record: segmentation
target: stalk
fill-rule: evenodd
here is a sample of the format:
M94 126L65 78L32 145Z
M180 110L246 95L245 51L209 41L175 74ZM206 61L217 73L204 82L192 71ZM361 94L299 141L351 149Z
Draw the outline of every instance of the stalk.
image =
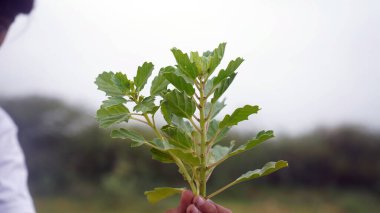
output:
M195 192L197 191L193 181L188 172L185 166L181 160L169 151L170 156L173 158L177 165L180 171L184 177L188 182L192 191ZM143 115L146 120L147 120L148 125L152 128L158 137L160 137L160 139L164 140L163 136L157 128L155 124L153 124L146 113Z
M231 182L231 183L219 189L206 197L206 199L210 199L216 195L222 192L228 188L234 185L234 182Z
M206 136L207 132L206 127L205 110L206 98L204 94L204 89L205 83L201 81L200 86L200 101L199 105L200 105L199 109L200 113L200 119L201 139L201 158L200 179L200 195L203 197L207 196L206 195L206 183L207 179L206 175L207 167L207 162L206 155L207 157L206 148L206 140L207 140Z

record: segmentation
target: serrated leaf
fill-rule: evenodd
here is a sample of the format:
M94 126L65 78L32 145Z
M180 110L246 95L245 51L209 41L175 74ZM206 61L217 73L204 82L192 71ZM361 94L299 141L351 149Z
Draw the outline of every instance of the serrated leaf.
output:
M191 134L192 130L193 132L193 127L191 125L188 121L184 121L184 119L174 115L172 115L171 118L171 124L172 124L180 129L184 130L186 133Z
M232 127L230 126L236 125L240 122L244 120L248 120L248 117L253 114L258 112L260 110L258 106L245 105L245 106L241 108L237 108L232 114L233 115L226 115L219 125L219 128Z
M98 75L96 79L95 83L98 87L98 89L105 92L107 96L124 96L130 89L131 82L130 82L125 74L120 73L106 72L102 72L104 73Z
M134 79L134 82L136 87L136 91L141 91L144 87L147 82L148 79L152 73L153 69L154 69L154 65L152 63L144 62L144 64L143 65L138 67L137 74Z
M280 161L274 162L269 162L264 165L261 169L257 169L253 171L250 171L242 175L233 182L233 185L250 180L262 177L270 174L279 170L283 168L288 167L288 162L281 160Z
M171 50L175 58L178 65L179 70L184 74L193 80L195 80L198 75L198 71L196 65L190 61L190 60L187 54L182 52L181 50L174 48L171 49Z
M216 138L214 142L214 144L218 142L223 139L226 135L229 129L230 128L227 128L219 129L219 122L216 120L212 120L209 125L208 131L207 134L207 140L211 140L215 135L218 131L219 130L218 136Z
M154 103L155 99L155 98L150 96L145 98L139 103L135 106L133 110L137 112L147 113L154 112L156 107Z
M176 194L180 194L186 189L184 188L178 188L162 187L158 187L160 188L156 188L151 191L147 191L144 193L147 197L148 201L153 204L154 204L164 199L174 195Z
M234 73L229 76L229 77L222 81L215 91L214 92L213 98L212 98L211 102L214 103L221 97L231 84L233 81L236 75L236 73Z
M173 67L166 67L164 72L163 73L164 77L174 86L180 91L183 91L190 96L191 96L195 93L195 89L194 89L192 84L188 83L183 77L176 74L175 72L175 68Z
M169 113L167 109L167 104L165 104L165 101L162 101L161 103L161 107L160 107L162 115L163 115L163 117L168 124L171 124L172 120L172 114Z
M240 146L228 155L231 157L240 153L247 151L251 149L257 145L262 143L274 137L273 131L269 130L271 131L262 131L257 134L256 138L250 140L246 143Z
M200 159L194 154L177 149L173 149L169 151L183 161L183 162L192 166L200 166Z
M225 104L225 100L221 101L223 102L217 102L213 103L209 102L206 103L206 113L207 113L206 115L208 118L211 111L210 119L212 119L226 106Z
M121 97L116 97L112 96L114 97L109 97L107 100L103 101L103 102L101 106L103 108L111 107L112 106L123 104L127 102L127 100Z
M174 159L170 156L170 154L164 152L157 149L153 149L155 148L151 149L152 159L159 161L163 163L175 163Z
M151 144L155 145L155 146L160 148L161 150L165 150L165 151L170 149L174 149L175 147L170 144L170 143L165 140L161 140L161 139L156 138L152 140L151 143Z
M192 148L192 140L187 133L180 129L179 128L167 125L163 127L162 130L168 137L169 141L169 143L176 147L181 148L187 150Z
M208 69L210 64L210 60L206 57L204 57L200 56L198 52L191 52L190 55L190 61L195 63L196 66L198 70L198 73L206 73L206 72Z
M132 141L131 146L132 147L137 147L142 145L147 141L142 136L135 132L126 129L120 128L122 129L116 129L111 132L111 137L116 138L124 139L128 139Z
M280 161L274 162L269 162L264 165L261 169L257 169L253 171L249 171L242 175L234 181L223 187L214 193L213 193L207 197L210 198L214 196L222 191L239 183L262 177L270 174L288 166L288 162L281 160Z
M232 148L232 146L230 146L230 147L217 145L213 147L211 151L211 155L209 160L208 163L210 165L218 161L228 155Z
M213 79L216 77L212 77L214 78L207 80L205 87L205 94L208 95L210 94L208 93L212 92L210 91L214 89L213 86Z
M230 61L226 69L222 69L218 74L213 80L213 85L215 86L217 85L224 80L232 75L244 60L244 59L241 58L239 57L234 60Z
M190 165L197 166L200 164L199 158L191 153L186 151L181 150L177 148L170 143L157 138L150 142L150 143L154 145L160 149L161 150L155 149L151 149L152 157L153 159L166 163L170 163L174 162L174 160L170 154L170 153L178 157L179 158L184 162Z
M210 56L210 64L208 70L209 75L211 75L214 71L216 68L220 63L224 55L224 54L226 43L222 43L215 49L214 50Z
M167 86L169 85L169 81L164 77L162 73L163 73L164 68L161 68L160 72L159 73L154 79L151 86L150 93L151 96L163 95L163 92L167 90Z
M166 109L168 113L172 113L180 117L189 118L195 113L196 107L196 103L189 97L183 92L181 92L177 90L173 90L173 91L167 93L164 98L165 101L161 104L165 104Z
M105 108L101 108L97 111L96 118L99 123L101 127L106 128L114 124L116 124L125 121L127 122L130 116L129 111L124 105L120 104L121 105L116 105L109 107Z

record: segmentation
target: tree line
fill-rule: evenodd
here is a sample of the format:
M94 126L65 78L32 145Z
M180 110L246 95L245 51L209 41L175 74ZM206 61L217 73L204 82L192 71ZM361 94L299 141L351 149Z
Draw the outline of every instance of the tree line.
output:
M164 165L151 159L149 152L143 149L131 149L128 142L109 138L109 131L98 128L93 116L83 110L70 106L59 100L45 97L24 97L14 99L0 98L0 104L13 118L19 129L19 140L24 151L29 172L29 181L32 192L40 194L90 192L98 191L103 193L128 195L138 188L140 192L158 185L183 186L184 182L178 174L174 165ZM294 137L286 137L276 138L262 145L247 153L228 160L224 165L217 169L210 180L211 188L219 186L235 179L244 171L260 168L266 161L284 159L289 162L289 168L264 178L258 182L253 181L239 186L237 190L246 189L248 185L256 186L260 184L275 186L350 187L361 188L365 190L380 192L380 134L360 127L351 125L328 129L321 128L307 134ZM233 138L238 145L255 135L232 130L226 139L220 143L228 144ZM137 131L145 134L147 138L153 137L151 132L139 126L130 126ZM248 163L243 159L249 157L253 161Z

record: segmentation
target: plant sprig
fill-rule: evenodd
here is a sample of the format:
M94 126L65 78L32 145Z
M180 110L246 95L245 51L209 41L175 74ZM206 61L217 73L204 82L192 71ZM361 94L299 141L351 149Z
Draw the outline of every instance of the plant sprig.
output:
M95 82L100 90L105 92L107 97L97 112L96 117L101 127L107 128L116 124L128 122L132 120L143 123L152 129L156 137L152 140L145 139L142 135L124 128L114 129L111 133L111 137L131 140L131 147L146 146L150 148L153 159L166 163L175 163L178 167L179 171L195 195L199 195L209 199L235 184L264 176L288 166L287 161L269 162L260 169L248 172L211 194L207 194L207 182L214 169L227 159L250 149L274 136L272 131L260 131L256 137L235 149L232 143L229 147L216 144L224 138L228 131L234 126L245 120L251 115L257 113L261 109L257 106L246 105L227 115L220 121L214 118L225 106L224 101L219 101L233 81L237 73L237 69L244 60L240 57L229 62L228 66L215 74L216 69L220 63L224 54L226 43L221 43L215 50L205 52L201 55L197 52L191 52L189 55L176 48L171 49L177 63L176 66L169 66L162 68L152 81L149 96L145 96L142 92L152 74L154 67L153 63L147 62L138 67L136 76L131 81L124 73L104 72L98 76ZM152 203L180 192L184 189L165 187L161 187L144 193ZM155 117L159 110L167 124L161 126L156 125ZM126 103L132 103L134 107L129 107Z

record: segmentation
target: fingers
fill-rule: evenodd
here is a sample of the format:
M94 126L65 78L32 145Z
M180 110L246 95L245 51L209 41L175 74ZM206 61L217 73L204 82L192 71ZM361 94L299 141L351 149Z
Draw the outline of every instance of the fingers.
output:
M180 203L178 208L168 210L166 213L232 213L232 211L211 201L212 200L206 200L203 198L199 196L194 197L194 195L191 191L187 190L182 192Z
M201 213L196 207L194 204L192 204L187 208L186 213Z
M217 212L218 213L232 213L232 211L224 207L217 204L213 204L216 206Z
M205 200L201 197L200 196L196 196L194 199L194 205L203 213L218 213L216 206L211 202L207 200Z
M188 190L184 191L183 190L182 194L179 207L177 208L177 212L175 213L186 213L188 207L192 204L192 199L193 201L194 196L192 192Z

